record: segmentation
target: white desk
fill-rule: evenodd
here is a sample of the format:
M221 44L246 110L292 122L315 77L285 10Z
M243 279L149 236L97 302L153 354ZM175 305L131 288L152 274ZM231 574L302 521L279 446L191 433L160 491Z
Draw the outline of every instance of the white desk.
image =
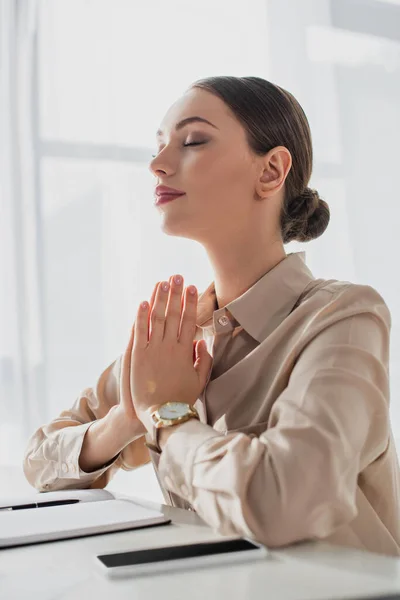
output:
M282 550L271 551L271 558L261 562L188 571L181 574L175 573L112 581L102 576L95 567L95 556L99 553L209 540L218 538L195 513L136 499L141 504L161 510L174 521L171 525L58 542L35 545L0 551L0 598L6 600L116 600L120 599L183 600L282 600L350 598L381 593L400 592L400 559L338 548L325 543L301 544Z

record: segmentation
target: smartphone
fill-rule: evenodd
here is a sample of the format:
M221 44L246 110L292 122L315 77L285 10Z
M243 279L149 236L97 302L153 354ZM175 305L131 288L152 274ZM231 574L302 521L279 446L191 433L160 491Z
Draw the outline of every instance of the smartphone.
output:
M188 567L193 568L247 561L257 559L263 559L268 556L267 548L247 538L234 538L236 539L221 540L184 545L162 547L98 555L96 558L103 573L112 578L124 577L136 575L152 574L156 572L168 572Z

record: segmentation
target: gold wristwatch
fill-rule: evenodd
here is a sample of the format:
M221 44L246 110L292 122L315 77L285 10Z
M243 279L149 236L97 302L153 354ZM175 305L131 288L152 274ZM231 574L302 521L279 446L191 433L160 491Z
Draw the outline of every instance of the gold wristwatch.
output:
M200 419L197 411L191 404L180 402L166 402L157 408L156 410L151 413L151 418L154 425L158 429L166 427L170 427L179 423L183 423L192 418Z

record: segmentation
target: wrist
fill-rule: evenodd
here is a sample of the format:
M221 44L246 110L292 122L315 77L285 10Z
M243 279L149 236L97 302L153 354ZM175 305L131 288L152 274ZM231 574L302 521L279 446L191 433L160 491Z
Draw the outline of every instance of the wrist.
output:
M118 439L121 450L137 438L142 436L144 432L144 427L138 418L133 420L128 418L121 405L116 405L112 407L104 418L107 422L108 427L112 433L114 439Z
M107 415L93 422L88 428L84 437L79 458L79 467L86 473L94 471L110 463L130 442L144 434L140 423L135 423L124 415L123 411L119 410L118 405L111 408Z
M140 419L148 431L150 442L147 443L160 452L171 434L181 425L193 418L199 420L199 416L197 411L194 406L184 402L166 402L161 404L152 406L143 411L139 415Z

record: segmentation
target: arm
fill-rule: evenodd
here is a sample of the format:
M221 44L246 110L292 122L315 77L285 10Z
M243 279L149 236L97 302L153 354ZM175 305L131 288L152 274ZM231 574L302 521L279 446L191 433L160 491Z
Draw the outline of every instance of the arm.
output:
M271 547L283 545L306 539L326 537L356 516L355 496L358 474L384 451L388 437L388 356L390 315L380 296L370 288L362 288L362 294L354 293L354 285L351 291L335 301L334 310L326 309L312 326L316 333L305 346L294 367L287 387L272 407L267 430L258 438L239 433L220 435L212 427L193 420L176 427L175 431L161 441L163 449L159 465L161 480L167 488L189 501L203 519L221 533L252 537Z
M120 357L101 374L95 386L84 390L70 410L64 411L50 423L39 428L30 439L25 452L23 467L25 475L30 483L40 491L52 491L60 489L92 487L100 488L105 487L118 468L125 466L119 452L130 443L133 447L131 453L134 457L132 468L148 462L149 458L141 425L137 428L125 419L120 408L120 382L122 357ZM82 461L82 449L86 450Z

